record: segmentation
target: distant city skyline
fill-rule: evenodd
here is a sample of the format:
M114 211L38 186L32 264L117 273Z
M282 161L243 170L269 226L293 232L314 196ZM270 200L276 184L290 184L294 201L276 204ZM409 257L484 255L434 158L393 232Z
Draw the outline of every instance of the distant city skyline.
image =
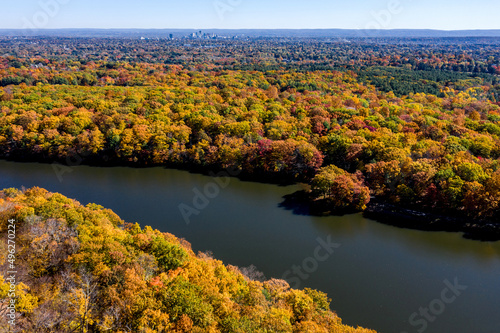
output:
M500 10L500 0L484 0L475 2L460 0L433 1L429 0L369 0L336 1L318 0L304 1L290 0L286 1L240 0L220 0L162 1L146 0L138 1L124 0L120 1L112 0L105 1L89 0L26 0L22 1L3 1L0 14L0 29L15 29L108 28L175 29L325 29L333 28L350 29L428 29L451 30L486 29L500 29L500 21L497 17Z

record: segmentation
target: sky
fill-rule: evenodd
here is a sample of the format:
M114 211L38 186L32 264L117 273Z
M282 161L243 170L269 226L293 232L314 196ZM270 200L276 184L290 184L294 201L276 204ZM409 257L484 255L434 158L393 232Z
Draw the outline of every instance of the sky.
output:
M123 28L166 29L170 28L193 29L319 29L332 28L355 29L429 29L452 30L479 29L500 29L500 0L479 0L475 1L455 0L320 0L150 0L0 0L0 29L19 29L30 28L47 29L70 28Z

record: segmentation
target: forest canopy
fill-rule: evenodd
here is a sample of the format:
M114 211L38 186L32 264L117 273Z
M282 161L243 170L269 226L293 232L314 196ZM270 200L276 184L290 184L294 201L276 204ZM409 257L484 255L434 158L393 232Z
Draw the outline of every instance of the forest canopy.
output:
M336 166L346 172L331 178L330 189L314 190L318 198L331 197L335 206L363 209L371 198L375 197L403 206L492 220L499 217L500 189L500 111L498 99L499 40L494 38L461 39L392 39L377 43L373 40L333 41L311 39L199 40L166 40L36 38L0 39L0 49L10 54L0 57L0 133L0 153L3 158L55 161L68 165L76 160L89 164L104 165L121 164L143 166L164 165L200 170L236 168L242 176L262 180L311 182Z

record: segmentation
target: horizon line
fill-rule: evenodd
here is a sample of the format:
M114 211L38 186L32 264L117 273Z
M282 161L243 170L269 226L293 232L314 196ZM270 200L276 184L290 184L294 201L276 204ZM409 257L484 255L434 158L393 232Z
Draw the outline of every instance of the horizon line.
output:
M58 30L272 30L336 30L365 31L399 31L403 30L418 31L439 31L450 32L473 31L500 31L500 28L482 29L476 29L472 28L466 29L446 29L424 28L380 28L376 29L342 28L132 28L134 27L128 28L67 28L39 28L35 29L23 28L0 28L0 30L25 31L26 30L45 31Z

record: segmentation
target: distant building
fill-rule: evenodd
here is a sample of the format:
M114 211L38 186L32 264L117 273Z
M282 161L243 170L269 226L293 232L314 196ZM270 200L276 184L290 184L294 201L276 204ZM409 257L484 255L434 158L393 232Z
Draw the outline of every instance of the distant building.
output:
M217 39L219 36L217 34L213 33L203 33L202 31L199 31L191 33L190 34L185 37L185 38L194 39Z

